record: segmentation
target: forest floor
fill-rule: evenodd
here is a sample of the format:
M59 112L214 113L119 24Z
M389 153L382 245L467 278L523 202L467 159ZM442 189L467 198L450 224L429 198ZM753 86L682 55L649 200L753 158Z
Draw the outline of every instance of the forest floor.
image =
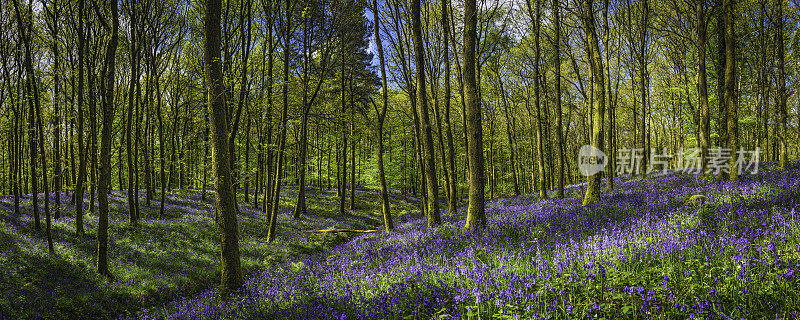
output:
M198 189L167 193L164 217L158 217L160 195L157 191L153 200L147 205L144 190L140 192L141 220L136 228L128 223L127 192L113 191L109 198L109 263L116 281L108 282L95 273L97 214L88 211L88 191L85 203L85 236L77 237L75 233L75 206L70 203L68 195L62 193L61 217L51 225L56 254L48 254L44 231L35 230L30 196L21 199L21 215L15 216L13 212L13 196L0 196L0 314L0 319L66 319L111 318L135 314L141 309L168 303L182 297L193 296L217 285L219 281L219 250L217 228L213 220L213 193L209 192L204 202ZM298 189L289 186L282 191L276 242L267 243L267 225L264 212L252 205L252 194L249 203L244 203L243 193L239 191L240 207L239 222L241 261L246 276L304 256L326 251L352 238L353 233L325 233L304 231L324 229L381 229L380 201L376 192L357 191L355 209L342 216L338 214L338 199L334 192L313 190L308 191L308 214L297 220L290 218ZM419 199L394 194L390 200L394 213L405 213L401 219L413 219L414 204ZM45 228L44 212L40 208L41 228ZM39 194L41 206L43 194Z
M465 207L452 215L443 211L443 224L431 229L416 210L414 197L392 195L397 229L389 234L382 230L376 192L358 192L355 210L342 217L336 214L336 197L330 192L311 192L308 215L296 221L289 216L295 190L284 193L278 239L267 245L263 214L243 204L240 221L242 261L247 274L243 288L224 298L217 293L218 244L209 201L202 202L195 191L170 196L168 217L155 218L155 203L145 211L141 225L135 229L128 226L124 198L115 192L112 204L111 243L111 270L119 280L109 284L94 274L94 234L76 240L70 210L55 225L56 255L48 255L42 233L34 232L28 208L21 217L12 216L9 196L0 198L0 318L277 319L557 319L578 318L634 319L645 318L676 319L797 319L800 311L800 163L794 162L784 171L765 164L757 175L745 175L738 183L714 181L683 174L670 174L642 179L619 176L614 190L603 192L597 203L581 206L582 184L569 187L566 198L542 200L533 195L501 197L487 202L488 230L478 233L463 233ZM354 235L302 232L328 228L379 229L374 233ZM90 215L87 225L91 231L97 220ZM698 203L696 195L703 195L706 200Z
M613 191L603 192L598 202L582 207L582 185L570 186L565 199L540 200L531 195L503 197L487 202L488 229L480 233L463 233L465 207L453 215L443 213L443 224L429 229L424 217L396 223L396 230L388 234L382 231L360 236L322 252L285 261L268 270L253 273L240 291L222 300L214 289L135 314L140 319L407 319L789 319L800 318L800 163L795 162L786 171L762 164L759 174L743 176L740 182L720 182L682 174L654 176L647 179L620 177ZM707 201L697 201L701 194Z

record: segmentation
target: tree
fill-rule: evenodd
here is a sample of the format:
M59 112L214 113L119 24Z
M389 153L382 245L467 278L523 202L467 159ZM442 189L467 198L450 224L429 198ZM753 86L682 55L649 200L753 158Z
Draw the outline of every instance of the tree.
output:
M83 198L85 190L86 165L87 159L84 144L84 118L83 114L84 100L84 31L83 27L85 0L78 0L78 7L78 74L77 101L77 117L78 127L77 131L79 162L78 174L74 192L78 200L75 207L76 217L76 232L79 236L84 234L83 221Z
M49 209L47 168L44 150L44 143L42 119L42 114L40 104L39 90L33 65L32 58L33 42L32 38L33 32L33 5L30 1L24 18L22 15L22 11L17 0L15 0L14 4L16 16L24 46L25 88L26 99L29 109L28 131L29 137L31 178L32 192L32 205L34 210L35 224L36 229L40 231L37 177L36 164L39 151L42 157L40 158L42 166L43 183L45 195L45 204L46 234L49 252L54 253L51 232L51 222ZM39 149L37 149L37 137L38 141Z
M553 0L552 4L553 10L553 23L555 30L554 42L555 66L555 91L556 99L555 103L556 123L556 134L558 149L558 171L557 175L558 185L556 191L556 196L559 200L564 198L564 176L565 156L562 113L563 115L562 104L561 81L561 58L560 54L561 38L561 31L560 10L559 0Z
M412 36L414 44L415 60L417 79L417 88L416 92L417 108L421 123L422 137L422 146L424 150L424 160L423 167L425 171L428 204L427 213L429 227L438 226L441 222L438 199L438 181L436 175L434 148L432 133L429 117L426 82L424 49L422 42L422 35L420 0L412 0L411 8L412 14Z
M286 135L288 116L288 93L289 71L289 63L291 52L290 41L291 19L293 9L290 0L285 0L285 15L286 21L283 27L284 35L283 79L282 88L282 101L281 126L279 138L279 149L277 153L277 159L274 182L274 190L272 194L273 199L268 234L268 241L274 241L276 234L277 212L279 207L280 199L281 178L283 171L283 163L285 158L286 144Z
M736 83L736 69L734 15L734 4L735 0L723 0L724 30L725 58L725 84L724 101L726 110L728 141L728 146L733 152L737 151L739 146L738 135L738 126L737 99L735 95ZM730 161L729 177L731 181L736 181L739 177L736 161Z
M478 92L475 70L476 63L475 59L477 36L477 6L475 0L464 0L464 34L463 39L464 47L463 52L464 62L462 75L464 79L464 97L466 108L468 148L469 166L469 201L465 229L469 232L474 232L480 229L485 229L487 225L485 213L484 192L484 173L483 138L481 112L478 101Z
M699 106L698 107L701 114L701 132L700 136L701 152L701 175L705 175L707 166L708 152L710 141L710 113L708 101L707 79L706 72L706 24L704 4L704 0L698 0L696 6L697 24L696 31L697 35L698 65L697 78Z
M128 194L129 220L132 225L137 225L139 216L137 181L138 173L136 158L133 151L134 145L133 137L134 109L139 106L136 104L139 100L135 90L139 80L139 67L141 46L139 38L142 36L140 32L141 26L137 14L139 7L139 3L129 2L130 18L129 32L130 46L129 52L131 68L129 85L127 117L125 134L127 162L128 184Z
M787 169L787 159L788 151L787 140L789 139L787 121L788 117L787 106L787 100L785 62L784 25L783 4L783 0L777 0L777 22L778 78L778 108L780 124L779 137L779 146L780 150L779 163L780 168L784 170ZM731 26L732 31L733 33L733 26Z
M297 199L294 214L295 220L306 213L306 179L308 151L308 129L309 115L320 94L323 85L327 79L328 72L331 67L329 63L330 53L333 46L327 43L333 29L329 25L329 19L334 20L338 17L329 17L319 7L324 6L325 2L317 3L312 2L306 7L303 18L303 30L302 41L303 57L301 78L302 90L302 101L301 120L298 162L299 170L299 182ZM317 78L312 90L312 72L316 74ZM319 53L319 61L313 56Z
M14 5L18 26L24 47L24 65L26 74L25 83L25 95L24 100L28 105L28 128L30 164L30 178L32 190L32 201L35 223L35 227L37 231L41 230L40 222L38 196L38 188L36 168L38 152L36 145L36 139L37 133L35 128L36 120L35 108L34 104L39 103L38 89L33 88L37 85L34 81L35 74L32 65L32 61L31 54L32 46L30 38L33 31L29 31L33 26L32 7L25 11L25 17L22 16L22 11L17 0L15 0Z
M544 163L545 154L544 145L545 134L541 109L541 104L540 93L541 89L540 84L541 77L540 72L540 64L541 54L540 50L541 6L540 0L536 0L535 11L531 8L530 0L526 1L529 15L534 24L534 43L535 47L534 64L534 101L536 112L536 133L537 155L537 163L539 179L538 178L539 199L547 199L548 197L546 182L546 177ZM563 166L560 173L563 175ZM560 111L558 118L560 122ZM553 4L557 7L557 2ZM560 65L555 68L560 69ZM559 125L559 131L561 130Z
M60 216L61 203L60 198L61 184L62 186L61 175L61 161L60 154L61 132L60 107L59 103L60 87L60 72L59 67L60 63L60 59L58 47L58 18L60 14L57 1L53 1L52 9L47 7L44 1L45 7L50 17L50 23L48 24L51 34L51 51L53 55L52 78L53 76L53 105L54 127L53 131L54 139L53 153L54 165L54 173L53 182L55 194L55 198L54 219L58 220Z
M95 6L95 10L104 28L110 32L105 53L105 59L102 72L103 80L100 85L100 90L103 96L103 114L102 119L103 127L101 135L98 197L99 211L97 237L98 244L97 255L97 269L98 273L110 280L114 279L108 267L108 196L110 192L111 176L111 144L112 128L114 120L114 110L115 60L118 41L119 18L117 1L110 1L111 11L111 27L109 28L108 23Z
M381 72L382 88L382 106L380 110L375 104L375 109L377 116L377 132L378 148L377 152L378 158L379 182L380 186L381 206L384 219L384 225L387 232L394 229L390 208L386 183L386 179L384 169L384 135L383 131L384 123L388 108L388 90L386 69L386 65L380 33L380 18L377 0L372 0L372 8L374 20L374 30L375 42L378 53Z
M593 102L592 146L599 151L603 152L603 140L605 97L604 71L595 24L595 18L592 0L583 0L583 13L582 17L588 50L591 73L593 95ZM601 183L599 174L594 174L588 178L588 182L585 195L583 201L583 206L596 201L599 197Z
M211 132L214 176L215 182L215 202L216 222L219 228L221 244L221 290L223 294L227 294L241 287L243 282L238 241L238 228L233 188L233 178L230 166L228 142L228 123L225 91L223 83L222 65L220 51L221 43L220 38L221 0L205 0L206 9L204 19L204 56L206 79L208 90L208 104L210 111Z
M448 162L446 166L448 182L448 198L448 211L451 215L455 215L457 211L456 179L455 160L455 151L452 124L450 113L451 87L450 83L451 71L451 67L449 49L450 34L449 9L449 0L441 0L441 19L443 39L443 59L445 63L444 86L444 97L443 101L445 116L445 123L447 142L447 160ZM386 88L386 83L384 82L384 88Z

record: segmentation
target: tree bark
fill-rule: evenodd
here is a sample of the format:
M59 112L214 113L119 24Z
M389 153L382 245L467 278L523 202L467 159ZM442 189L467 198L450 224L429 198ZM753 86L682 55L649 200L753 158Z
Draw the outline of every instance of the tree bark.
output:
M136 5L132 1L129 5L131 6L130 22L130 56L131 70L128 94L128 102L126 130L126 149L128 182L128 193L127 193L130 224L135 225L138 223L138 202L137 204L138 194L135 184L137 174L136 161L133 150L134 145L133 136L132 138L134 121L133 115L136 101L135 96L135 89L139 76L138 72L139 64L138 54L139 48L137 41L138 34L135 30L138 26L136 11L137 11Z
M469 167L469 201L465 226L466 232L473 232L481 229L485 229L487 225L485 213L484 192L484 171L483 138L481 119L481 111L477 100L478 96L478 91L475 72L476 60L475 62L477 35L477 6L475 0L464 0L464 36L463 41L464 47L463 51L464 61L462 76L464 81L464 92L466 109Z
M789 139L787 123L788 117L787 102L785 62L784 25L783 4L783 0L777 0L777 39L778 43L777 47L778 53L778 89L780 129L779 132L779 146L780 150L779 157L779 167L784 170L787 169L787 161L788 151L787 140Z
M420 0L412 0L411 6L412 16L412 34L414 46L417 81L416 97L417 103L417 111L420 116L424 154L424 166L427 185L428 211L427 214L429 227L438 226L441 222L439 211L438 194L438 180L436 175L434 151L434 146L428 112L428 104L426 90L426 85L424 49L422 42L422 34Z
M238 238L237 212L235 204L233 188L233 178L229 160L227 108L220 55L220 12L221 0L205 0L206 10L204 20L204 53L206 80L208 87L208 103L210 111L211 133L213 144L213 167L215 182L215 208L221 240L221 291L225 296L243 285Z
M560 199L564 199L564 171L565 163L564 140L564 134L562 116L561 87L561 55L560 57L561 37L560 6L559 0L553 0L552 5L554 13L553 15L554 19L553 24L555 28L554 53L555 51L555 83L556 105L555 109L556 117L556 134L558 149L558 164L556 198Z
M75 205L76 219L76 233L80 236L84 235L83 220L83 197L85 188L84 183L85 182L87 157L85 156L84 137L84 118L83 114L84 98L84 32L83 27L85 0L79 0L78 17L78 76L77 99L77 116L78 126L77 133L78 137L77 140L79 157L78 180L76 184L74 192L78 200Z
M103 95L103 126L101 135L100 158L99 168L100 172L98 194L99 213L97 235L98 243L97 256L97 269L99 274L104 276L112 281L113 277L108 267L108 195L110 191L111 177L111 168L110 163L113 125L114 119L114 108L115 60L118 41L119 18L117 1L111 1L112 24L105 54L105 62L103 68L103 82L101 82L101 91Z
M592 146L602 152L604 149L604 140L603 140L605 97L604 71L595 24L595 20L592 0L584 0L583 5L583 20L585 32L592 78L593 101ZM583 201L583 205L587 205L598 200L600 191L600 173L588 177L588 182L585 195Z
M725 90L724 99L726 110L728 141L728 146L731 150L732 154L736 154L739 146L738 137L738 127L737 100L735 95L736 81L735 33L734 24L734 12L735 0L724 0L723 8L724 16L725 46ZM730 181L736 181L739 177L736 161L730 161L729 172L729 177ZM778 97L782 100L784 98Z
M276 166L272 208L272 214L270 220L270 225L268 233L268 241L274 241L276 234L276 226L280 199L281 177L283 170L283 163L285 158L286 140L286 135L288 115L288 93L289 71L289 63L291 52L289 37L291 28L291 16L292 10L290 0L285 0L285 9L286 23L284 27L284 38L285 42L284 46L283 67L282 100L281 127L279 141L278 157Z
M708 100L707 80L706 69L706 21L705 16L704 1L697 1L696 9L697 21L697 31L698 65L697 80L699 97L699 110L701 114L701 132L700 136L701 152L701 175L705 175L707 167L708 151L710 144L710 116Z
M385 59L380 32L380 18L377 0L372 0L372 8L374 20L374 31L375 41L379 59L382 84L382 107L380 110L376 107L377 120L378 160L378 169L380 189L381 205L384 221L385 230L388 232L393 230L394 226L390 210L384 166L384 138L383 127L388 108L388 91L386 67Z

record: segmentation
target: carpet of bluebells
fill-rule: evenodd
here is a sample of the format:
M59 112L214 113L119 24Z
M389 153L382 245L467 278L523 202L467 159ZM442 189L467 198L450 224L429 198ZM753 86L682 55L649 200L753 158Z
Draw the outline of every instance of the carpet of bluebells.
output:
M74 205L69 204L70 197L62 193L61 218L53 221L54 256L48 253L44 232L35 230L30 197L21 198L21 215L14 216L12 196L0 196L0 319L69 319L110 318L134 314L141 309L165 304L185 296L194 296L219 283L219 240L213 218L212 193L204 202L198 190L168 193L164 216L158 216L159 193L148 206L143 189L140 195L141 220L137 228L128 224L127 193L115 191L110 195L109 252L110 269L116 280L110 283L96 274L95 267L97 211L84 213L86 236L76 237ZM271 244L266 241L267 231L263 212L240 200L239 230L243 269L249 275L297 256L327 250L346 241L347 237L335 234L305 233L300 230L335 228L371 229L382 225L371 204L378 198L372 193L363 193L355 205L361 208L345 216L333 215L337 203L333 193L310 191L308 201L310 214L298 220L291 219L291 207L296 195L296 189L289 188L282 194L277 241ZM414 207L403 198L395 195L394 210L408 210ZM40 213L42 230L45 226L43 209ZM88 192L84 207L89 210Z
M582 185L572 186L567 199L540 201L529 195L494 200L488 204L488 230L482 233L463 234L464 207L454 216L446 217L442 226L429 230L423 217L399 223L396 231L389 234L382 232L364 235L317 254L306 254L252 274L238 293L222 300L214 288L140 313L135 317L146 319L430 319L464 319L641 318L690 319L797 319L800 312L800 238L800 171L796 162L789 171L764 170L737 183L708 181L689 175L671 174L642 180L620 178L614 191L604 193L596 204L581 207Z

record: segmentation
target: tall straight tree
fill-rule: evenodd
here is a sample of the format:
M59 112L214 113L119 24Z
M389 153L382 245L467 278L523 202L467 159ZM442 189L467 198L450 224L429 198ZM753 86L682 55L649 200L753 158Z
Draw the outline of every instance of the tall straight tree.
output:
M647 96L649 92L648 81L647 50L647 29L649 25L650 9L648 0L642 0L642 11L638 58L639 62L639 75L641 104L642 108L641 119L641 132L642 136L641 144L643 152L642 162L640 168L641 177L644 178L647 172L647 163L649 160L649 146L648 142L649 132L649 125L647 121L648 111L648 105Z
M541 58L540 45L541 9L541 4L540 0L536 0L535 11L531 7L530 0L526 1L529 15L534 23L534 43L535 47L534 64L534 102L536 110L537 136L536 134L537 146L537 158L539 199L547 199L546 177L544 165L545 150L544 149L544 132L541 108L540 93L540 67L539 63Z
M30 0L24 18L22 15L22 11L16 0L14 4L24 46L25 88L26 100L29 107L29 124L28 124L30 152L31 181L33 194L33 204L36 218L37 228L38 230L38 195L36 165L37 159L39 159L42 166L42 175L43 179L42 183L44 191L44 202L46 225L46 234L49 253L54 253L51 232L51 219L49 209L49 200L48 179L46 157L44 146L44 137L42 119L41 105L38 86L32 60L33 40L33 4ZM41 159L37 157L37 153L41 153ZM39 147L37 150L37 137Z
M466 110L469 166L469 201L465 226L466 232L474 232L480 229L485 229L487 225L485 212L484 193L484 167L482 123L480 106L477 100L478 96L477 80L475 72L476 64L477 20L477 6L475 0L464 0L464 35L463 40L464 46L463 50L464 62L462 75L464 87L464 97Z
M415 61L417 80L416 98L417 102L417 111L420 117L422 133L422 143L424 159L423 165L425 172L428 204L427 217L429 227L438 226L441 222L439 210L438 195L438 181L436 174L434 151L434 146L427 102L424 48L422 41L422 33L420 0L412 0L411 6L412 16L412 36L414 44Z
M707 32L704 4L705 0L698 0L696 5L697 27L696 33L697 35L698 63L697 80L699 99L699 110L701 114L701 132L700 136L701 152L701 175L705 175L707 164L708 152L710 141L710 113L708 101L707 76L706 73L706 45L707 39L706 30Z
M787 157L788 151L787 140L789 140L787 122L788 117L787 106L787 102L785 62L784 25L783 0L777 0L777 29L778 81L778 109L780 122L779 137L779 146L780 150L779 157L779 164L780 168L785 170L787 167Z
M106 46L105 57L102 73L103 78L100 86L100 90L103 96L103 105L102 128L100 150L98 200L99 210L97 237L98 246L97 253L97 272L109 279L114 279L108 267L108 196L110 192L111 178L111 167L110 160L111 156L112 134L114 118L114 111L115 59L118 42L119 18L117 1L110 1L111 11L111 28L98 10L98 18L106 29L110 31L109 39Z
M221 290L222 294L228 294L242 286L243 282L238 241L237 211L234 200L232 171L230 166L228 142L228 126L225 90L223 82L222 65L220 50L221 44L220 36L221 0L205 0L206 11L204 18L204 53L206 82L208 86L208 104L210 111L213 164L215 187L215 210L221 239Z
M723 4L724 26L725 62L725 85L724 100L726 111L728 139L728 147L735 153L738 149L739 144L738 139L738 124L737 99L735 95L736 83L735 31L734 26L734 14L735 0L724 0ZM730 161L729 174L729 179L734 182L739 178L736 161Z
M298 167L299 182L297 199L293 217L296 219L306 214L306 179L308 151L308 129L309 115L312 107L318 98L330 67L329 62L331 46L323 46L321 42L330 37L332 28L327 27L329 21L336 17L327 17L325 12L312 7L308 9L302 19L303 23L302 42L303 56L309 57L317 53L320 57L319 66L308 59L303 59L301 78L302 92L302 109L299 144ZM314 69L318 72L316 83L311 91L311 73Z
M52 76L53 78L53 107L54 124L53 128L54 142L53 148L54 170L53 183L55 194L54 220L60 219L61 203L60 199L62 182L61 177L61 160L60 156L61 132L60 106L59 102L60 96L60 71L59 73L60 58L58 42L58 19L60 16L58 1L52 1L52 8L47 8L51 19L49 25L51 33L51 49L53 56Z
M283 31L284 33L284 42L282 98L281 128L279 138L279 149L277 153L277 159L274 182L274 188L272 198L273 199L268 233L268 241L274 241L276 234L277 212L279 207L280 199L281 178L285 158L286 142L286 135L288 116L288 93L289 71L289 64L291 53L291 43L290 39L291 21L291 15L292 9L290 0L285 0L285 16L286 20Z
M444 86L444 95L443 99L447 145L447 162L446 169L448 173L446 176L449 180L448 187L448 211L451 215L455 215L457 210L456 180L455 159L455 151L452 124L450 113L451 87L450 83L451 71L451 67L449 49L450 34L449 9L449 0L441 0L441 16L443 36L443 59L445 63ZM383 87L386 88L385 82Z
M234 124L229 140L230 155L233 162L236 157L235 146L235 138L238 130L242 109L248 117L247 124L247 129L245 134L248 138L246 145L245 157L246 157L244 170L245 174L244 180L245 196L245 203L248 203L249 189L249 175L248 171L249 143L249 128L250 124L249 109L249 92L250 88L248 80L248 62L250 55L250 50L252 39L252 0L242 0L240 3L240 18L239 23L242 28L241 35L241 58L242 64L241 79L237 112L236 118ZM235 168L233 164L231 168Z
M560 199L564 199L564 169L565 165L564 136L562 114L561 87L561 58L560 53L561 39L560 5L558 0L553 0L552 4L553 8L553 23L555 30L554 42L555 66L555 95L556 131L558 155L557 176L558 182L556 192L556 198Z
M24 47L24 66L26 74L25 81L25 93L24 100L28 105L28 123L29 151L30 179L32 195L32 203L34 215L34 223L37 231L41 230L39 211L38 192L37 165L38 154L36 137L37 133L35 126L36 120L35 108L34 104L38 102L38 92L33 87L37 85L34 81L35 74L32 66L31 47L31 33L33 32L28 30L32 28L32 9L25 11L24 16L18 0L14 0L14 5L18 26Z
M139 10L137 2L129 1L130 19L129 26L130 32L129 36L130 46L129 53L130 57L131 71L129 84L127 118L126 124L127 128L125 132L128 181L128 193L127 193L129 212L129 220L132 225L138 224L138 194L136 182L138 174L133 148L134 143L132 135L133 131L135 102L138 102L135 95L135 89L139 79L139 53L141 49L138 30L140 22L138 20L137 11Z
M386 66L382 42L380 35L380 17L378 9L378 4L377 0L372 0L372 8L374 20L374 30L375 42L378 53L380 66L382 85L382 109L375 106L377 117L378 162L380 193L385 227L386 231L392 231L394 227L390 211L384 166L384 159L383 155L384 151L384 135L383 131L384 123L388 108L388 92Z
M267 69L265 76L267 81L266 90L267 99L266 126L266 141L267 145L265 152L266 161L265 166L266 185L264 189L263 209L269 223L272 219L271 210L273 185L272 164L274 152L272 145L272 120L273 98L273 87L274 81L273 77L274 51L273 26L274 13L273 12L272 0L262 0L262 4L267 18L267 33L266 38L268 51L266 53L267 57L265 57L267 61L266 67Z
M583 13L582 17L588 50L591 73L591 78L593 102L592 108L593 116L591 143L593 147L601 151L605 148L603 139L605 98L604 70L599 47L599 42L596 30L595 18L592 0L583 0ZM601 183L599 174L594 174L588 178L588 182L585 195L582 203L586 205L596 201L599 197Z

